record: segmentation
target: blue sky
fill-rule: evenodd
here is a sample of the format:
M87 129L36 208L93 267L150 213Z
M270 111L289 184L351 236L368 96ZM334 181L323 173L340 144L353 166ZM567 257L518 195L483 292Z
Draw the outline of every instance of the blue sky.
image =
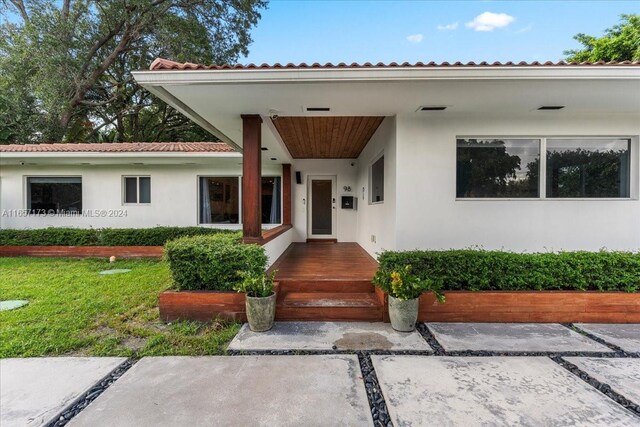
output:
M640 1L341 1L276 1L270 1L269 8L262 13L262 18L252 33L253 42L248 57L240 59L242 63L356 62L479 61L541 61L562 59L564 50L579 47L572 37L579 32L600 36L605 29L617 23L622 13L640 13Z

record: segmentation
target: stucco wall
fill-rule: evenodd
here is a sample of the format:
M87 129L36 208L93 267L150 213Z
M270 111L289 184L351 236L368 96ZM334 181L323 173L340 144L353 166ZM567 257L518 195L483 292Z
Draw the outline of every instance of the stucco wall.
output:
M54 226L59 227L131 227L138 228L162 225L185 226L193 226L198 224L198 176L237 176L241 175L240 158L229 158L222 161L218 160L215 165L101 165L79 166L60 165L26 166L2 166L0 173L0 210L3 214L0 218L0 228L41 228ZM8 211L26 208L26 176L65 176L82 176L83 210L107 210L126 211L126 216L87 217L36 216L18 217L9 215ZM122 179L123 175L151 175L151 204L124 205L122 201ZM281 165L264 165L263 175L281 176ZM228 228L241 228L237 224ZM210 225L221 228L226 226L220 225Z
M358 169L357 186L354 190L358 198L358 215L356 241L374 257L383 250L395 250L396 239L396 117L387 117L379 127L363 151L358 159ZM384 156L384 202L377 204L369 204L370 167L373 162L382 152Z
M579 250L640 250L640 242L639 160L638 139L640 132L640 116L615 116L572 117L559 112L549 114L536 112L526 117L453 117L445 114L417 115L406 115L397 117L397 249L427 248L440 249L480 246L489 249L502 249L518 251ZM631 136L632 140L631 200L456 200L456 139L457 135L472 136Z

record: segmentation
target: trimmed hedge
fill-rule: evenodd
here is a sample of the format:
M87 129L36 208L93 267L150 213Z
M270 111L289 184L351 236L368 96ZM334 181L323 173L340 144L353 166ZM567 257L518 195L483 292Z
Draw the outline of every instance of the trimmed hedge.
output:
M408 265L412 265L412 272L421 278L440 281L443 290L484 291L516 291L549 290L604 291L640 292L640 253L622 252L571 252L549 253L516 253L497 251L471 250L450 250L446 251L385 251L379 257L380 269L396 270Z
M203 236L185 237L170 241L165 246L165 255L177 290L207 290L230 291L243 280L239 273L244 272L253 275L263 275L268 261L263 247L252 244L242 244L240 233Z
M96 229L62 228L53 227L41 229L6 229L0 230L0 246L163 246L167 241L177 238L187 236L221 234L235 234L236 231L201 227L163 227L141 228L112 228Z

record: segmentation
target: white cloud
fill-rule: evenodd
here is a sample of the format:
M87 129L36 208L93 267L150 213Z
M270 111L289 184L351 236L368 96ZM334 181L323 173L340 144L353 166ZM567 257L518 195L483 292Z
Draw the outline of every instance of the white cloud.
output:
M509 15L505 13L499 13L485 12L473 18L473 21L468 22L464 25L476 31L492 31L497 28L503 28L515 21L515 17Z
M456 22L452 23L443 25L439 25L438 24L437 29L441 31L455 30L457 29L459 24L458 22Z
M415 34L407 36L407 40L412 43L419 43L423 41L424 37L422 34Z

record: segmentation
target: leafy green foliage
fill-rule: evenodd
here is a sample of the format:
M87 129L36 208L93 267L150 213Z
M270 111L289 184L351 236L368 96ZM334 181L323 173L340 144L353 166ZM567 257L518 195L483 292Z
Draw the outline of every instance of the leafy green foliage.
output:
M64 142L167 141L211 140L211 136L188 119L145 91L135 83L130 71L147 69L154 58L163 57L181 61L212 63L234 63L240 55L246 55L251 41L250 31L260 18L259 11L267 5L264 0L35 0L0 1L0 113L9 112L0 121L0 143Z
M200 227L163 227L118 229L112 228L97 229L57 228L52 227L41 229L6 229L0 230L0 246L162 246L168 241L179 237L200 235L221 234L228 234L237 235L235 231L220 229Z
M398 268L391 268L381 267L376 273L373 280L374 284L382 290L395 298L402 300L409 300L417 298L424 292L434 292L439 301L444 302L444 296L440 291L441 287L440 283L429 278L418 277L417 275L413 274L411 265L405 265Z
M203 227L154 227L150 228L130 228L126 229L108 228L98 230L98 244L108 246L162 246L168 241L178 238L183 237L203 235L213 235L222 234L235 236L239 235L236 231Z
M443 290L486 291L491 290L517 291L550 290L605 291L640 292L640 253L616 252L510 253L512 252L474 250L450 250L446 251L386 251L379 256L380 270L384 272L399 271L409 264L412 268L411 272L422 279L428 279L441 284Z
M233 287L235 291L245 293L251 297L268 297L274 294L274 285L275 277L277 272L275 271L270 274L262 273L257 274L253 272L247 272L241 271L240 274L242 281Z
M203 236L185 237L169 241L165 246L165 256L168 261L176 289L181 290L232 290L243 282L241 271L251 276L263 275L268 261L263 247L251 244L242 244L239 234L219 234L211 236Z
M605 35L599 38L581 33L573 37L582 45L582 49L565 51L566 60L580 62L588 61L592 62L601 61L640 61L640 15L634 14L621 15L620 23L606 30Z
M112 264L105 260L90 259L40 258L19 257L15 258L0 258L0 294L3 299L28 299L30 304L18 310L0 312L0 358L67 355L80 356L118 356L135 357L169 355L204 355L223 354L226 345L238 331L240 325L215 322L206 323L192 322L177 322L167 325L159 319L158 294L171 286L171 278L166 262L159 260L122 260ZM126 268L132 271L126 274L100 275L100 271L111 268Z

